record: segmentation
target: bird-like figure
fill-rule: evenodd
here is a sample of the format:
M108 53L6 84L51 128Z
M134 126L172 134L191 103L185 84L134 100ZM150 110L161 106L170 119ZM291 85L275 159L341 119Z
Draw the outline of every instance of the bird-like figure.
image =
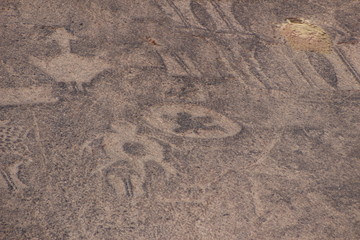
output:
M42 59L35 57L30 57L31 61L45 72L55 79L55 81L71 85L75 92L81 92L85 91L84 86L85 83L89 83L96 75L104 70L110 66L98 56L94 57L83 57L76 54L71 53L70 41L78 39L77 37L71 34L63 28L59 28L51 35L51 39L57 41L57 42L61 49L62 54L54 58L50 59Z

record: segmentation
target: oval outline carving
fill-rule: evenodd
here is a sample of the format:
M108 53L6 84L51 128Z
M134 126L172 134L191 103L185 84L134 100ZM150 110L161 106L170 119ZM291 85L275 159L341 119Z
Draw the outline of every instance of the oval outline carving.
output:
M198 105L190 104L170 104L166 105L157 105L150 108L144 118L144 119L150 126L168 134L189 138L208 139L224 138L232 136L240 132L242 128L239 124L227 117L215 111Z

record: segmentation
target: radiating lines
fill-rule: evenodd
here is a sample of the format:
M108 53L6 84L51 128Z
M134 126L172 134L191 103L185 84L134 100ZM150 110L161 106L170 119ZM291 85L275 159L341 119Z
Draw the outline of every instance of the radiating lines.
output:
M342 50L336 47L334 47L334 49L336 53L348 69L354 77L356 81L360 84L360 79L359 75L355 69L352 65L346 58L344 54L343 55Z

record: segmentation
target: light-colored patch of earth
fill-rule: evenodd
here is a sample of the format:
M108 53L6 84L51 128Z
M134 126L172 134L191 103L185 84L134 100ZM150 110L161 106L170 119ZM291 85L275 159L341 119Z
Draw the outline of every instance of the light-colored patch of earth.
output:
M53 103L59 100L52 95L52 91L51 87L45 86L40 86L38 87L34 87L12 88L0 88L0 106L6 106L25 105L45 103Z
M329 35L320 27L313 24L306 20L300 19L288 19L286 23L282 24L280 28L281 35L285 38L286 41L293 49L303 51L310 51L324 53L328 53L332 51L332 41Z

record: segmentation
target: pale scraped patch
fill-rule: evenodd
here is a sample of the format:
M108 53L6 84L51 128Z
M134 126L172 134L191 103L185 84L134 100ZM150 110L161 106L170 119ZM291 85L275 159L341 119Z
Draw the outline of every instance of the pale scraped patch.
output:
M321 28L305 20L299 19L288 19L288 22L281 25L280 29L282 36L284 36L287 42L292 48L296 50L307 51L311 51L323 53L327 53L331 52L332 48L332 42L330 36Z
M0 88L0 106L22 105L29 104L49 103L53 103L57 101L58 99L52 96L52 92L51 94L52 89L49 87L40 86L42 87L15 88Z
M32 63L39 67L48 74L56 80L54 81L67 83L68 82L76 82L80 84L90 82L92 78L96 76L96 75L109 66L106 63L97 57L93 58L86 58L69 53L66 53L62 55L50 60L41 60L34 57L30 57Z

